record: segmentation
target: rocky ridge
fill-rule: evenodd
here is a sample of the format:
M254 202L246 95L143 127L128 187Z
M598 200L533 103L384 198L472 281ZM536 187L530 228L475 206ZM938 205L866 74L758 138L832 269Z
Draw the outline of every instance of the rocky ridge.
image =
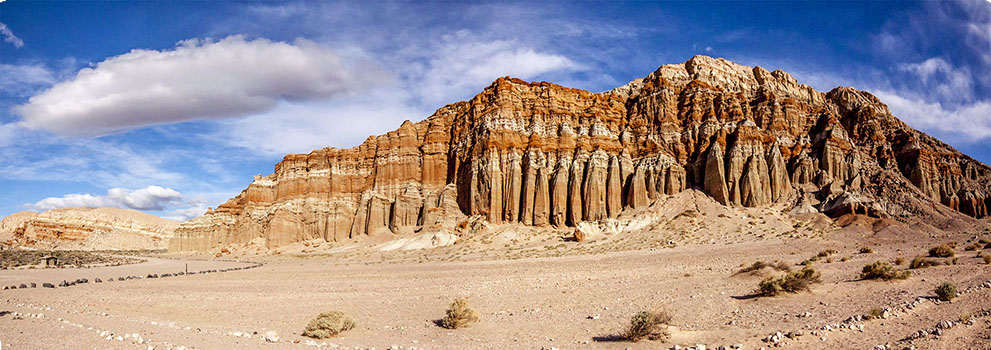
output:
M324 148L307 154L288 154L271 175L258 177L242 193L200 217L179 225L169 247L173 251L202 250L264 238L270 248L310 239L344 241L370 235L456 230L468 215L494 224L517 223L528 226L569 227L582 223L616 219L625 212L635 212L663 196L697 187L723 205L753 207L784 203L798 212L818 211L833 216L854 213L896 218L921 217L935 225L987 216L990 168L898 120L879 99L866 92L842 86L824 94L798 82L787 73L739 65L723 59L697 56L683 63L663 66L646 77L601 94L546 83L531 83L507 77L498 79L471 100L446 105L421 122L406 121L395 131L369 139L352 149Z
M65 208L49 210L41 213L29 212L19 212L11 215L0 221L0 240L12 247L69 250L99 250L116 249L127 250L150 249L166 249L173 233L179 222L168 220L133 210L112 208Z

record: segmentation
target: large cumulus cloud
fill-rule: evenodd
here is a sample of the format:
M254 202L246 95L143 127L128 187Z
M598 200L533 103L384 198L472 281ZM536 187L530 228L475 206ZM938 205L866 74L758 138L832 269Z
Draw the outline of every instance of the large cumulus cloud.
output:
M242 36L231 36L218 41L193 39L180 42L174 49L160 51L135 49L125 54L108 58L92 67L80 70L74 78L57 84L13 109L22 117L21 125L34 129L43 129L67 136L99 136L157 124L173 123L197 119L242 116L272 110L281 100L294 101L326 100L348 95L389 79L382 71L366 61L350 61L314 42L302 38L290 43L260 39L248 40Z

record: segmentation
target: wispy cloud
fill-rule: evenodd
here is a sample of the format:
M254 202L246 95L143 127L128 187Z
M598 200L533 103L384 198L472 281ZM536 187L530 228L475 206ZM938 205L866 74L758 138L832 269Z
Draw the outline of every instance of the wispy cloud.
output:
M13 45L17 48L24 47L24 42L13 33L4 23L0 23L0 34L3 38L3 41L9 43Z
M991 139L991 101L980 101L955 108L948 108L937 102L926 102L920 99L901 96L896 93L887 91L875 91L874 94L887 104L892 113L913 127L930 132L941 138L970 143L985 141Z
M913 73L921 80L922 84L934 90L937 97L945 101L970 101L973 97L973 86L972 73L966 68L956 68L941 58L937 57L933 57L922 62L902 64L898 66L899 69Z

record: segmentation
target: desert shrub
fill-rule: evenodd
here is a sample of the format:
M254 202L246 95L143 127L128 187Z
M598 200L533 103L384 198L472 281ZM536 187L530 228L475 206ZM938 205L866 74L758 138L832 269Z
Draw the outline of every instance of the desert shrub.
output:
M893 279L906 279L911 275L911 271L894 271L892 266L889 263L881 261L878 261L864 266L860 277L865 280L872 279L892 280Z
M875 319L880 318L883 314L883 309L875 307L870 310L866 318L869 319Z
M441 326L445 328L452 329L467 327L474 323L479 321L480 317L478 311L471 306L466 298L457 298L452 303L446 312L446 316L441 321Z
M982 258L986 265L987 264L991 264L991 255L983 255Z
M874 253L871 247L864 246L866 247L862 247L859 251L859 253L864 254Z
M742 268L734 274L739 274L757 271L769 267L781 271L789 272L792 268L787 264L781 261L777 261L773 263L768 263L761 261L756 261L748 266Z
M921 256L917 256L911 261L910 266L911 269L925 268L930 267L941 265L941 262L937 261L937 260L925 258Z
M350 316L340 311L331 311L322 313L308 323L303 333L304 336L320 339L333 337L343 332L354 328L356 324Z
M654 309L647 311L640 311L633 315L627 329L623 332L622 337L627 340L632 342L636 342L643 339L656 340L665 340L668 335L666 329L666 325L670 323L672 318L668 313L660 309Z
M822 257L827 257L836 253L837 251L832 249L829 249L819 252L817 256Z
M905 259L903 257L899 257L895 259L895 265L901 265L905 263Z
M820 282L821 273L810 267L806 267L799 271L793 272L783 276L766 278L759 283L758 288L758 294L765 296L774 296L784 292L796 293L802 291L810 289L810 285L816 283Z
M965 251L974 251L980 248L982 246L979 244L975 243L965 247Z
M954 251L952 247L946 244L943 244L933 247L929 250L929 256L934 257L939 257L943 258L950 257L954 256Z
M946 282L936 287L934 291L938 298L943 301L949 301L957 296L957 292L956 287L953 283Z
M845 262L849 260L851 258L844 256L846 257L842 257L840 260L841 262Z

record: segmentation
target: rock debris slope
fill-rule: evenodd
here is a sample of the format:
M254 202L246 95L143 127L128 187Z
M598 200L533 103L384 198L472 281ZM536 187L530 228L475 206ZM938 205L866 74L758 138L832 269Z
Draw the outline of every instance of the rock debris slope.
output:
M834 216L853 213L900 218L919 216L935 219L934 223L985 217L990 204L988 167L898 120L879 99L866 92L842 86L821 94L784 72L740 65L721 59L697 55L683 64L665 65L646 77L601 94L546 83L530 83L508 77L498 79L471 100L446 105L421 122L404 122L398 129L350 149L325 148L306 154L288 154L271 175L259 177L242 193L199 218L181 224L169 250L201 250L263 238L270 247L316 238L341 241L379 233L402 233L441 228L470 215L485 219L491 224L510 223L537 226L574 227L578 222L616 219L622 212L647 206L656 198L696 187L726 206L757 207L781 203Z
M65 208L51 210L40 213L28 212L21 212L13 214L0 221L0 241L12 247L44 249L93 250L116 249L166 249L173 232L180 222L163 219L156 216L133 210L112 208Z

